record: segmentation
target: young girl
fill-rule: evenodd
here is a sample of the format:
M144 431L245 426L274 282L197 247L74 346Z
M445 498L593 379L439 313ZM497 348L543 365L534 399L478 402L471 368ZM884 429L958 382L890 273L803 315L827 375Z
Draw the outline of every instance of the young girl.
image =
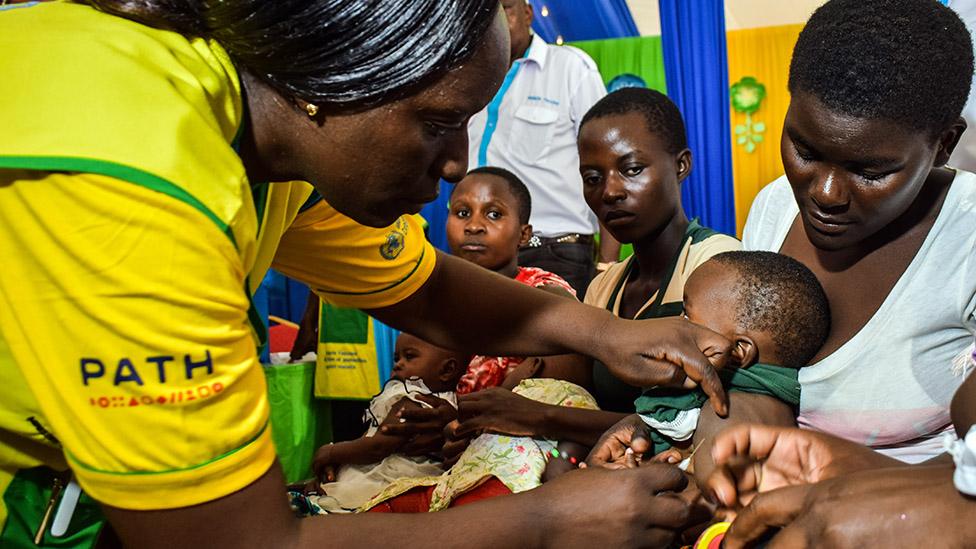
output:
M527 187L517 176L505 169L496 167L482 167L471 171L454 189L450 201L450 213L446 226L447 238L452 254L519 282L569 297L575 297L576 292L563 278L539 268L518 266L518 250L532 235L532 227L529 223L531 211L531 199ZM457 387L458 394L466 394L490 387L501 386L507 372L523 361L524 357L499 357L475 356Z
M427 406L417 395L432 395L445 400L456 406L455 387L469 356L435 346L402 331L396 342L392 377L386 384L382 392L371 400L365 417L368 425L367 432L358 439L322 446L316 453L313 464L316 479L325 483L320 486L309 486L309 492L317 492L319 487L324 496L310 498L310 502L316 504L325 512L351 512L395 480L407 477L437 475L443 472L442 463L426 458L414 458L395 453L404 442L403 438L379 432L379 426L406 405ZM410 402L403 404L405 396Z
M567 463L582 460L588 449L575 445L534 438L482 434L474 439L447 474L422 478L408 478L391 484L381 493L363 506L375 512L427 512L502 494L529 490L540 485L544 472L554 476L546 467L555 455ZM484 167L472 171L456 186L451 198L447 230L448 242L455 255L522 283L569 297L575 297L575 291L559 276L537 268L518 267L518 249L533 233L528 222L531 206L528 190L518 177L502 168ZM526 399L563 407L596 409L596 402L584 388L564 378L582 378L579 360L574 356L536 358L475 356L458 384L457 394L467 394L495 387ZM498 322L510 321L499 314Z

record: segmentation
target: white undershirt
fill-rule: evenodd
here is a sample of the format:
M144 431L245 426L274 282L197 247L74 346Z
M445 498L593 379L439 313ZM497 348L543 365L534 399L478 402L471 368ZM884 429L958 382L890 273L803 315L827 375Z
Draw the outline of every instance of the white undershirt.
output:
M800 370L801 396L799 426L832 434L873 447L884 454L913 464L943 453L941 433L951 428L949 405L953 395L964 379L963 370L953 367L953 361L968 352L976 327L976 174L958 171L935 223L910 265L872 318L850 340L824 359ZM785 175L764 188L754 201L744 231L744 249L779 251L799 211Z

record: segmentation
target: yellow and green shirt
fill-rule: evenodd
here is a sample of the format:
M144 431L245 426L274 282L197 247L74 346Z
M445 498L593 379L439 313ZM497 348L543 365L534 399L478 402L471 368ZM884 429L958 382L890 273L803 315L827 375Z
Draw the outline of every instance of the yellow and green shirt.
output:
M82 5L55 2L0 10L0 215L0 494L20 471L41 465L71 469L87 494L116 507L137 510L176 508L209 501L242 489L267 471L275 457L269 431L265 383L256 352L261 330L250 314L250 294L270 266L309 285L325 300L344 307L371 308L391 305L414 293L430 276L436 257L416 220L409 216L384 229L363 227L330 207L304 182L256 185L249 181L233 145L244 118L239 79L227 54L216 43L147 27ZM0 528L8 515L0 505Z

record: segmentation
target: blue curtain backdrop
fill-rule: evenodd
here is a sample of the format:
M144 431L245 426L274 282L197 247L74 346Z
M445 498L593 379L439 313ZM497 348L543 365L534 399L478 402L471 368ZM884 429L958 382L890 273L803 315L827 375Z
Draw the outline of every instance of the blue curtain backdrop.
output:
M668 94L683 114L687 130L689 146L693 153L693 169L682 190L683 206L690 217L700 217L703 224L723 233L736 235L731 154L728 82L724 5L723 0L659 0L663 53Z
M530 0L534 10L533 30L549 43L555 43L558 35L566 41L575 41L639 36L638 29L625 0Z
M446 235L446 223L448 212L449 196L454 186L442 180L439 197L433 202L429 203L422 209L421 214L428 223L428 238L433 245L437 248L444 251L449 252ZM476 160L469 159L469 169L474 168Z

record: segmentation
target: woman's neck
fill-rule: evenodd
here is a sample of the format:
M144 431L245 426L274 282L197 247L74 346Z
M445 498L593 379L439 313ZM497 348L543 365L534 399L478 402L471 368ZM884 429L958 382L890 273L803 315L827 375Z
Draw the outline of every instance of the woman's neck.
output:
M290 147L287 129L294 124L305 122L295 112L294 106L287 103L286 99L264 82L245 70L240 70L240 77L245 117L241 136L239 153L248 179L252 184L303 179L291 160Z
M684 243L686 233L689 222L683 210L680 207L670 222L663 228L657 232L633 243L635 262L634 269L635 279L644 282L654 282L658 284L673 257Z

